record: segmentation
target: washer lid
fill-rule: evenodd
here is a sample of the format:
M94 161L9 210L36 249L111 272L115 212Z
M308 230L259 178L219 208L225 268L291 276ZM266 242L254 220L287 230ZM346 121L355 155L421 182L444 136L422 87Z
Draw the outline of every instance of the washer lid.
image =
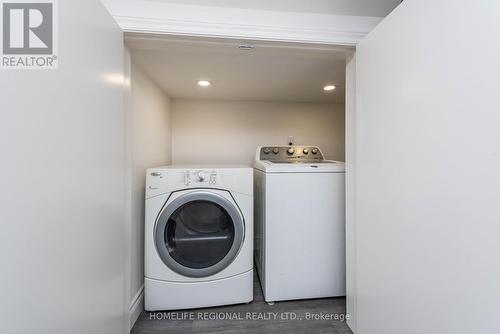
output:
M287 161L273 162L265 160L260 160L255 162L254 167L255 169L260 170L267 173L340 173L345 172L345 163L343 162L329 160L325 160L313 162L305 161Z

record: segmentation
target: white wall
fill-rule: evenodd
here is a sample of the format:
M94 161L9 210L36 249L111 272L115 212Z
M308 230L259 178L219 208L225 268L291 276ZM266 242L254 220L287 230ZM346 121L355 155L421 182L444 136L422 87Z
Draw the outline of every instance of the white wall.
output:
M407 0L388 17L358 46L357 57L356 200L357 258L357 334L500 333L500 130L500 111L498 95L500 40L498 36L500 29L500 2L487 0L466 1L432 0Z
M355 182L356 169L356 142L355 138L357 121L356 114L356 56L354 55L347 59L346 64L346 295L346 313L350 316L347 322L350 328L356 333L357 331L357 308L356 304L357 298L356 252L357 248L356 239L356 212L355 205L356 199L355 190L356 186Z
M132 250L131 246L132 240L131 232L132 220L132 162L132 144L131 128L130 116L131 118L133 108L132 103L131 85L132 67L130 50L124 45L123 60L124 99L124 116L125 120L124 124L125 132L125 159L124 163L125 181L125 213L124 217L125 231L125 258L124 297L125 325L126 329L131 328L131 303L131 286L132 274L131 270L132 260L131 262Z
M344 161L345 152L344 105L328 104L249 102L194 100L179 100L175 99L172 104L173 115L172 160L174 164L209 163L225 164L223 163L249 164L253 163L256 148L260 145L282 144L287 145L287 136L294 136L296 144L309 144L321 146L327 158Z
M127 110L127 126L128 184L129 193L128 204L130 243L130 300L131 324L133 324L142 309L142 293L144 277L144 199L146 168L164 165L171 163L171 125L170 100L163 92L133 61L132 55L131 71L130 106Z
M62 333L85 334L124 333L125 228L124 219L124 126L122 74L123 34L97 0L59 2L59 68L55 70L2 70L0 74L0 264L0 333L30 334L35 333Z

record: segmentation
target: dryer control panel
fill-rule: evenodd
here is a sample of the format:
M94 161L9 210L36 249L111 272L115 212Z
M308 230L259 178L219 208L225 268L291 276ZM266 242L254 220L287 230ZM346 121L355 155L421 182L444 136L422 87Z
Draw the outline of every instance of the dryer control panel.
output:
M184 173L184 183L186 186L195 185L193 184L204 186L202 185L209 186L213 186L217 184L218 180L217 170L186 170Z
M165 166L147 169L146 174L146 198L152 198L159 195L181 190L185 189L204 188L211 189L209 188L222 189L252 196L253 193L253 168L245 166L229 165L212 165L208 166L186 165L179 165L177 166Z

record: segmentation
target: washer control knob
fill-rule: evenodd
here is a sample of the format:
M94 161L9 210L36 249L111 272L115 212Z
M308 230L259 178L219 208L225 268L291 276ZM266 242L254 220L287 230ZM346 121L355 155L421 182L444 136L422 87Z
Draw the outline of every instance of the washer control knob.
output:
M311 152L312 152L312 154L316 155L319 151L317 148L313 148Z
M295 149L292 147L290 147L287 151L287 152L289 155L293 155L295 153Z
M308 153L309 155L309 149L308 148L304 148L303 150L303 154L307 155Z
M277 147L273 148L273 152L274 154L278 154L279 153L279 149L280 148Z
M266 155L270 153L271 151L271 149L267 147L263 149L264 154L266 154Z

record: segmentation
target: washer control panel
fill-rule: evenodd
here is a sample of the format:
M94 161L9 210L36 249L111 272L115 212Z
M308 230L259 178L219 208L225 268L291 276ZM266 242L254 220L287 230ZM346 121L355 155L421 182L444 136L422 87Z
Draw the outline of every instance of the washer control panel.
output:
M274 162L314 161L315 162L324 160L324 156L318 147L314 146L265 146L260 149L259 156L260 160L266 160Z
M209 186L213 186L217 184L218 180L218 175L216 170L186 170L184 173L184 184L187 186L194 185Z

